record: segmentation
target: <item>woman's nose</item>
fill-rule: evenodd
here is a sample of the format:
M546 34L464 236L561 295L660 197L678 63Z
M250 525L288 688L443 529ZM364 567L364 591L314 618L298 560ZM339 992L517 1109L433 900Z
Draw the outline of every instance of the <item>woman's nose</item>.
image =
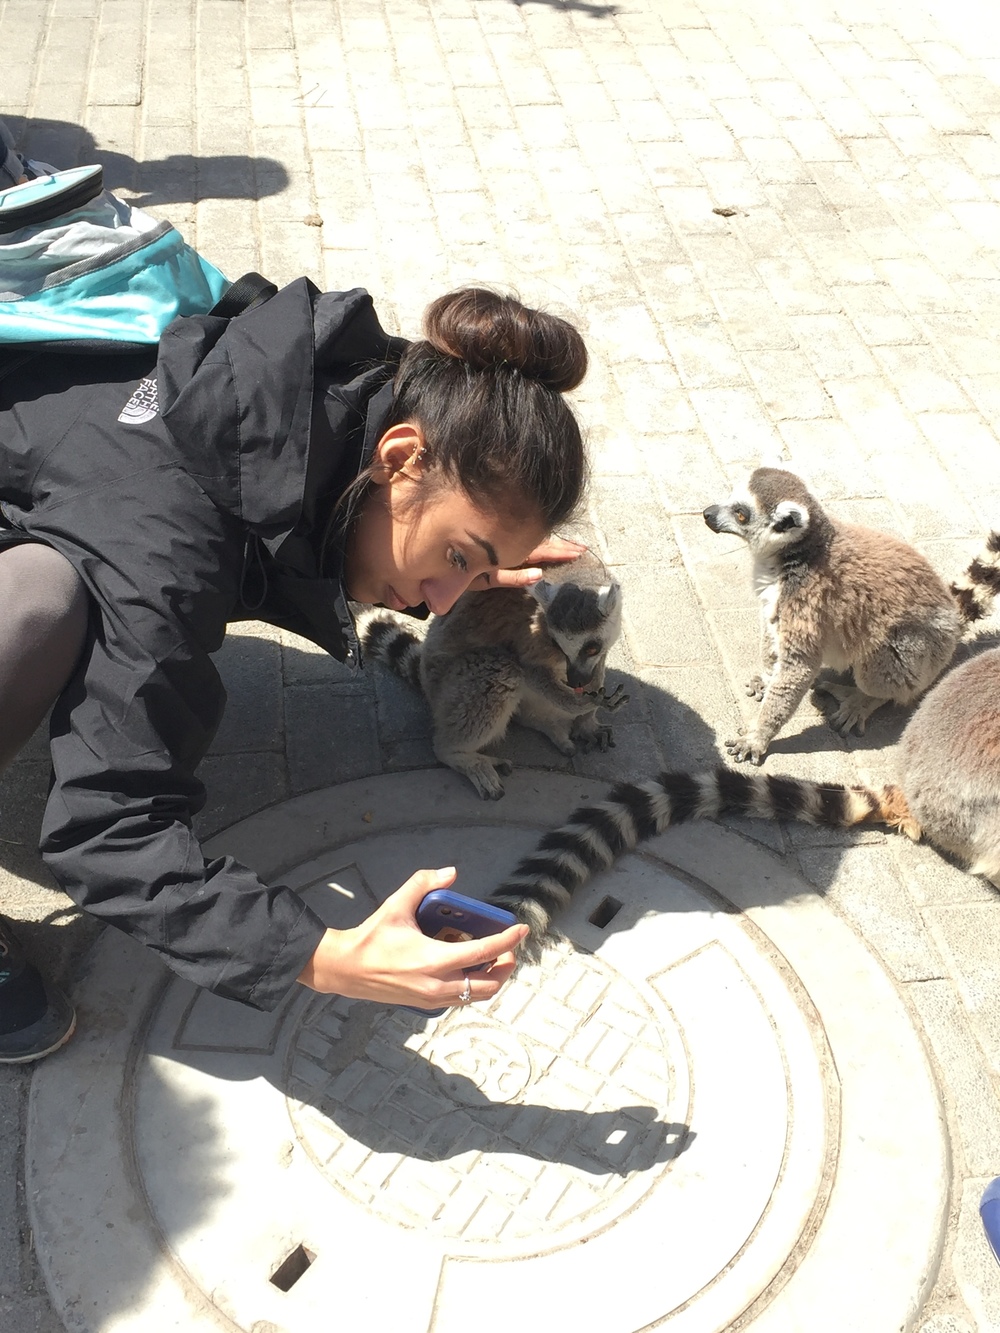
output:
M421 591L425 603L433 614L442 615L451 609L462 594L471 584L473 578L465 571L457 571L454 575L447 578L427 580L421 583Z

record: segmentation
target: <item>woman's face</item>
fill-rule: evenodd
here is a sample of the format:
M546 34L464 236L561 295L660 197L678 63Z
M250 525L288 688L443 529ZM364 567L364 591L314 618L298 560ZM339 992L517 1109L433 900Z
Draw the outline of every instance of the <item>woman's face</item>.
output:
M405 424L391 428L378 444L375 461L382 466L354 524L346 547L345 582L349 596L354 600L399 610L425 603L433 614L445 614L468 588L487 588L497 568L516 568L547 535L536 517L506 519L478 508L458 486L429 479L419 456L424 441L418 427Z

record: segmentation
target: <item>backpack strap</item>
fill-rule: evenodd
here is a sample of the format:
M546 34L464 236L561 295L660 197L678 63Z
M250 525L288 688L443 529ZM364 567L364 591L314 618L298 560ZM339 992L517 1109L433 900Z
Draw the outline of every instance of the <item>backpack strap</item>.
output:
M210 311L208 315L230 319L239 315L274 296L278 290L277 286L258 273L250 271L234 281Z

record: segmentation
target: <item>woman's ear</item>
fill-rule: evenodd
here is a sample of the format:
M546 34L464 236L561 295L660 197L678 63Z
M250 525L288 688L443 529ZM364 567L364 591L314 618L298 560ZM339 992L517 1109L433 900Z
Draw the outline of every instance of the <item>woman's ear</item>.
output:
M376 446L373 459L373 481L377 484L386 485L396 476L401 474L413 480L419 480L426 471L424 436L419 424L411 422L403 422L390 427L383 435Z

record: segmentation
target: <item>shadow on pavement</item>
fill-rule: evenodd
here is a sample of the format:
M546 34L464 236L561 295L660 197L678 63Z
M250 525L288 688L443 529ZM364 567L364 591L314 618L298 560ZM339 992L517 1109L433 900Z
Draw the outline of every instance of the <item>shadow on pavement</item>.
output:
M204 199L236 199L255 200L281 193L289 183L288 169L279 160L235 154L207 156L180 154L143 162L116 150L101 148L90 133L78 124L54 120L9 118L8 123L22 150L30 157L62 169L99 162L104 169L105 186L112 190L129 190L132 205L143 206L188 203Z
M540 5L560 11L579 12L594 18L606 18L616 16L621 10L621 6L613 4L592 4L584 0L509 0L515 7L524 8L530 5Z

